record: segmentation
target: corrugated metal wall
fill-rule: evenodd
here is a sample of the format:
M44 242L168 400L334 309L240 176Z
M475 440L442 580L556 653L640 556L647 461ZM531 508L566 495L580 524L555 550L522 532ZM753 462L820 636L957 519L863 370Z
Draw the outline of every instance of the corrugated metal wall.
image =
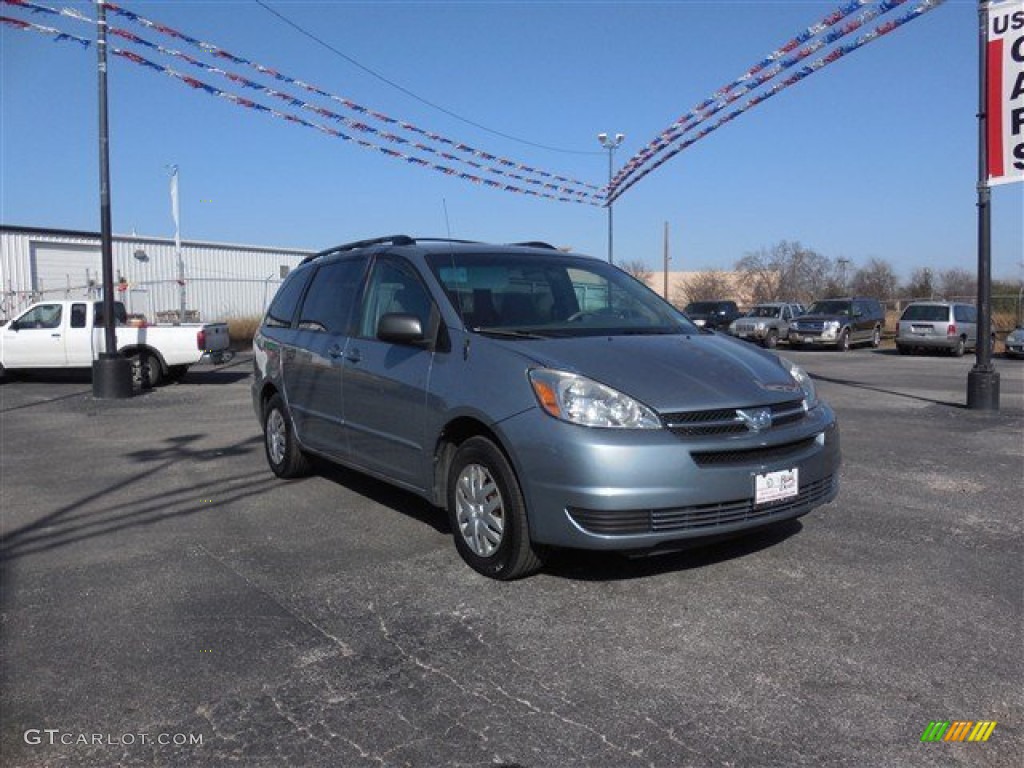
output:
M0 226L0 287L3 297L0 303L0 318L7 319L21 308L41 299L99 297L100 237L95 233ZM203 322L261 315L281 282L282 270L296 266L309 252L293 249L183 241L182 248L186 280L186 305L189 312L197 310ZM154 320L157 314L177 311L180 305L177 258L173 240L135 236L115 235L113 239L114 279L125 278L128 289L117 294L132 313L141 313ZM47 272L47 280L41 285L33 281L33 261L41 259L57 260L62 247L68 251L95 250L97 269L88 274L78 265L74 270L83 272L55 280L54 267Z

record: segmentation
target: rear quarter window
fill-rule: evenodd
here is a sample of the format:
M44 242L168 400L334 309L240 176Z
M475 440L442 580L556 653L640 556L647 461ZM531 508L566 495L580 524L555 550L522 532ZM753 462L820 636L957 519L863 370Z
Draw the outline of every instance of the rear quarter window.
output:
M292 272L279 289L272 302L267 312L265 323L268 327L289 327L313 270L305 269Z

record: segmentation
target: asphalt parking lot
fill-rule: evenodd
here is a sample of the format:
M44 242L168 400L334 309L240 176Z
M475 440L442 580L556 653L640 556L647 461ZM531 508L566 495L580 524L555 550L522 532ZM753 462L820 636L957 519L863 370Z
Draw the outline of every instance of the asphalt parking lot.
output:
M970 358L902 357L890 351L782 352L809 369L841 419L844 459L840 499L780 530L702 549L632 561L613 555L564 554L535 578L500 584L475 575L456 555L443 515L416 498L350 472L326 467L305 481L278 482L267 468L249 397L247 356L221 368L198 367L181 383L124 401L94 401L88 377L43 377L0 384L0 670L0 763L6 766L446 766L526 768L671 766L1018 766L1024 758L1024 570L1021 497L1024 484L1024 362L999 359L1003 410L992 415L963 409ZM931 721L996 721L985 743L921 742Z

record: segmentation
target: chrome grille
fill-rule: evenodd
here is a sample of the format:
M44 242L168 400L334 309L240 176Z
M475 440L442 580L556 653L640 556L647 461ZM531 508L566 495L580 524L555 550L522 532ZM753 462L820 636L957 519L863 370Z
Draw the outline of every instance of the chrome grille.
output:
M741 417L737 414L737 410L750 410L746 406L738 409L734 408L684 412L677 412L662 414L662 418L667 427L676 435L688 437L707 437L734 434L745 434L750 433ZM793 423L803 418L806 414L802 400L795 400L761 407L768 407L772 414L772 427Z

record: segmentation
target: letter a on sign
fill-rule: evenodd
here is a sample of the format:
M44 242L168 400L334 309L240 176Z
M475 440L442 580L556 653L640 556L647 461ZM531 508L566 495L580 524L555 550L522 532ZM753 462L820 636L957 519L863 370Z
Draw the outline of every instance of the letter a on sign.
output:
M1024 0L1003 0L989 3L985 58L987 82L986 98L987 138L987 180L990 185L1024 181Z

